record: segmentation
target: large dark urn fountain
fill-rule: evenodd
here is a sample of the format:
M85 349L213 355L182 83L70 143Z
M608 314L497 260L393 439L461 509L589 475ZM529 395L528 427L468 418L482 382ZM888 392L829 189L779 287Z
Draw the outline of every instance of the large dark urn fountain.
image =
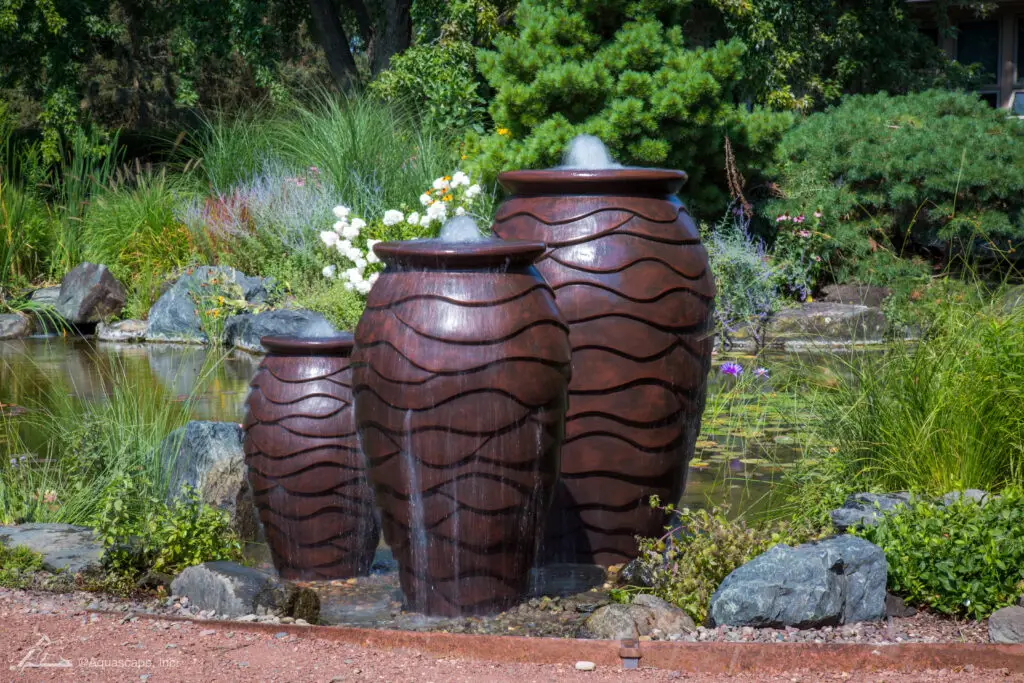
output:
M493 229L502 238L541 240L549 247L535 265L556 293L556 301L571 330L572 378L559 484L545 542L546 561L609 564L625 562L637 555L635 536L661 535L665 515L649 505L650 495L657 494L663 503L676 503L683 489L700 424L713 342L709 326L715 288L695 223L675 195L687 177L680 171L629 168L616 170L559 170L506 172L498 180L511 195L498 211Z
M367 574L380 537L372 491L366 480L364 459L359 448L352 407L350 358L354 342L351 334L328 338L263 337L262 343L268 352L251 383L245 422L244 449L255 503L275 565L282 577L290 579L335 579Z
M555 306L553 293L531 264L544 250L543 243L527 242L423 240L375 245L374 250L387 266L371 291L357 330L354 381L357 425L381 512L384 535L398 562L408 609L439 615L485 613L505 609L523 595L553 494L564 425L570 356L568 329Z

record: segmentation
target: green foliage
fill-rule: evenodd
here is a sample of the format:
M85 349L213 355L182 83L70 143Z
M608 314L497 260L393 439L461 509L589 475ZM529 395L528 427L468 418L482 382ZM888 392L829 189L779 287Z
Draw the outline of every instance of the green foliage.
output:
M983 619L997 609L1014 604L1024 589L1024 493L1018 488L1004 490L1000 496L981 504L969 499L962 499L948 506L921 501L888 517L878 526L864 530L860 534L883 549L888 561L888 588L894 593L905 597L913 604L924 605L941 613Z
M578 134L593 134L605 142L618 162L631 165L682 168L691 175L684 192L696 210L720 212L725 206L725 136L731 138L741 170L757 169L791 120L789 116L758 109L747 111L742 83L747 50L741 42L718 43L708 48L687 46L681 25L683 0L627 2L620 0L579 0L569 3L546 0L522 0L516 13L516 34L495 39L496 51L480 52L480 69L496 93L489 110L498 131L479 141L479 168L488 178L503 170L557 165L568 142Z
M321 279L296 294L296 306L322 314L338 330L354 330L365 307L365 298L354 291L346 289L342 280L333 280Z
M214 276L192 288L188 293L195 306L201 328L207 340L212 344L217 344L223 341L225 324L229 317L245 313L259 313L266 309L265 304L248 304L241 286L236 282Z
M147 497L149 484L127 477L119 477L104 491L99 510L93 524L106 549L104 560L105 567L116 576L134 577L152 570L174 575L189 566L204 562L222 560L240 560L241 545L230 525L227 513L203 504L195 490L188 488L169 506L160 498Z
M799 544L812 535L806 531L799 532L781 524L756 528L748 526L743 520L730 521L722 509L706 510L677 509L669 504L666 508L672 518L665 535L656 539L639 539L639 560L653 579L651 589L626 588L625 592L650 592L684 610L699 624L706 620L712 594L730 572L779 543ZM660 504L656 497L652 497L651 506L656 507Z
M55 225L50 212L43 202L0 176L0 306L18 288L36 280L46 273L55 230Z
M370 86L369 91L388 102L407 105L431 127L436 129L457 131L469 129L482 133L486 107L480 91L475 65L475 49L469 42L453 41L433 45L415 46L392 58L389 69L381 73Z
M765 210L770 220L783 213L792 216L824 212L820 230L830 236L832 278L841 282L853 279L878 282L886 265L932 245L951 242L968 252L1005 253L1024 236L1024 166L1018 162L1024 153L1024 126L970 94L932 91L906 96L875 95L850 97L833 109L811 116L783 137L776 154L779 187L785 198L770 202Z
M33 575L43 569L43 559L42 555L23 546L10 547L4 543L0 543L0 586L7 588L20 589L31 587L33 580Z
M833 445L840 475L860 490L909 490L932 494L967 488L994 490L1024 481L1024 310L1006 314L990 308L976 312L952 299L943 306L925 339L917 343L894 343L883 355L866 352L840 362L839 371L832 376L832 385L823 387L812 400L822 419L820 430L822 441Z
M776 109L810 110L837 101L842 94L879 92L900 93L931 87L964 85L968 81L969 71L949 60L931 38L921 32L908 3L903 0L866 0L854 3L837 0L759 0L755 2L731 0L696 0L692 6L693 17L707 34L706 40L737 38L752 48L746 62L746 74L759 102ZM945 17L946 5L938 1L935 10L936 17Z

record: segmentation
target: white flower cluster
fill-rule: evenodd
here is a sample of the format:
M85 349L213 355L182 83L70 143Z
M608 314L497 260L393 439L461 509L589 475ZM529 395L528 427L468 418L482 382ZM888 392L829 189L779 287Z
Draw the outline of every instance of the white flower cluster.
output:
M446 176L436 179L430 188L420 196L419 200L425 211L422 215L414 211L405 218L408 224L429 227L436 223L444 223L449 217L465 215L476 197L483 191L480 185L473 183L468 175L461 171L457 171L451 176Z
M337 206L332 210L337 219L332 230L320 232L320 239L329 248L336 249L338 253L353 265L339 273L338 266L331 264L322 269L322 274L329 279L340 277L344 282L344 287L348 290L353 290L365 295L369 292L373 284L380 275L376 272L366 275L367 266L380 262L372 248L380 240L365 240L365 252L357 243L361 233L367 224L363 219L351 215L351 210L344 206Z

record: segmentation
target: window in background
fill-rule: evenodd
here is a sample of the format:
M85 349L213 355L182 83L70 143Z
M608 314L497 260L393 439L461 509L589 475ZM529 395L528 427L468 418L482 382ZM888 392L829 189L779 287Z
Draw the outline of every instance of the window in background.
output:
M986 75L985 82L991 84L996 84L999 80L999 22L994 20L963 22L958 26L957 49L957 61L966 65L979 63Z
M1017 116L1024 117L1024 91L1018 91L1013 94L1013 98L1011 102L1011 108L1010 106L1011 113Z

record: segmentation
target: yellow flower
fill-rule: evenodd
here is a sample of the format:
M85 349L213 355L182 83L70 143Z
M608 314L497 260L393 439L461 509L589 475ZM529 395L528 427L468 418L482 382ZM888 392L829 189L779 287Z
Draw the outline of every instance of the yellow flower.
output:
M444 176L444 180L446 181L450 181L451 179L451 177L449 176Z
M509 129L501 127L496 130L498 135L506 136L510 133Z
M443 201L447 202L452 200L452 195L450 194L443 196Z
M468 156L464 154L462 156L461 154L461 159L464 160L468 159Z

